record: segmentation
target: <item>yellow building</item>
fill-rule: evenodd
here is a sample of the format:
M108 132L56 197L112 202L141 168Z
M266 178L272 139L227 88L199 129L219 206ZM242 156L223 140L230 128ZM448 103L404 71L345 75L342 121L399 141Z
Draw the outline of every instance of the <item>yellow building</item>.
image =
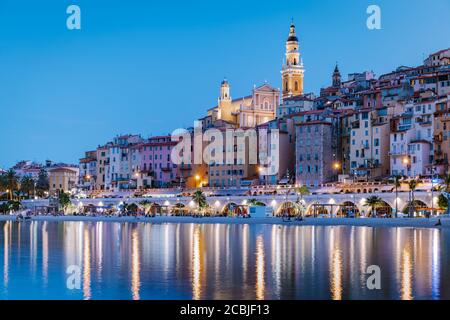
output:
M276 108L279 102L279 90L268 84L264 84L258 87L253 88L251 95L235 99L232 99L230 93L230 85L226 79L221 82L220 95L217 106L208 110L208 117L211 124L212 124L219 120L226 122L238 128L251 128L274 119L276 114Z
M48 169L50 192L51 195L55 195L63 191L68 192L75 188L78 180L79 169L77 167L62 166L56 167Z
M286 42L286 61L282 68L282 100L289 97L298 96L303 94L303 90L304 70L303 63L300 57L299 46L298 38L297 38L294 24L291 24L290 29L289 36Z

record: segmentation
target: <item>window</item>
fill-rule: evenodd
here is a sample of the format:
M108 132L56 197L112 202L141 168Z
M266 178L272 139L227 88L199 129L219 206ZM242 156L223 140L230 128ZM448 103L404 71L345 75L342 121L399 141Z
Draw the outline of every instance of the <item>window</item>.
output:
M379 145L379 139L378 138L374 140L374 146L378 147Z
M298 81L295 81L295 91L298 91L299 90L298 85ZM295 58L294 60L294 64L297 64L295 62Z

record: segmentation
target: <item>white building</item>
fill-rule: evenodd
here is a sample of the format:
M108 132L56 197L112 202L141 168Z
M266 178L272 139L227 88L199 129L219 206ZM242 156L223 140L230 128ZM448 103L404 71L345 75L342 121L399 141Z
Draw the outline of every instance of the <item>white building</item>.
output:
M421 96L412 102L405 104L403 113L399 116L393 119L391 123L390 146L391 175L402 175L415 176L431 174L431 166L434 160L433 138L434 126L434 114L436 110L436 98L427 96Z

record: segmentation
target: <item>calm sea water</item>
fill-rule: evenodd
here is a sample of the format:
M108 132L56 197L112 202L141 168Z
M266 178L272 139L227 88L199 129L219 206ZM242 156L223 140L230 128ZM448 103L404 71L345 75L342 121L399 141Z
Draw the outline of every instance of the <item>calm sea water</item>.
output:
M0 299L450 299L450 230L391 228L248 225L149 224L90 222L0 222ZM381 290L369 290L366 285L367 277L366 270L369 265L378 265L381 269ZM77 286L76 277L79 270L79 288L69 289L67 284ZM74 273L67 274L67 268Z

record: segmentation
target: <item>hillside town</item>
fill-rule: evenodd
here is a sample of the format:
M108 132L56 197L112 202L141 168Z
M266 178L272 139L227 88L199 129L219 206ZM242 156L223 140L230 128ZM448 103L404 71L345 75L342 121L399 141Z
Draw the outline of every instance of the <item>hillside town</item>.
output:
M9 172L2 170L2 177L14 170L20 181L25 177L32 178L35 189L40 176L47 175L48 189L46 195L56 195L63 191L93 197L121 191L133 191L143 194L148 190L168 188L195 189L199 188L222 189L257 188L275 188L279 186L305 186L310 189L334 192L355 193L375 189L371 186L386 183L396 176L405 179L432 179L446 176L448 172L450 147L450 48L432 53L418 66L400 66L392 72L376 76L372 70L352 73L345 77L340 72L339 65L330 66L329 87L321 88L319 93L303 92L305 75L300 44L293 23L287 37L284 63L281 67L281 90L266 82L249 89L249 95L242 97L232 97L232 82L225 79L219 84L217 104L208 109L199 120L202 130L215 129L224 132L228 129L253 129L257 132L279 129L279 148L273 151L271 138L258 141L258 146L277 153L279 168L275 174L268 174L263 165L250 163L235 156L232 163L175 164L171 158L171 151L177 144L170 135L145 138L138 134L119 135L84 154L77 165L48 163L40 164L29 161L18 162ZM249 143L238 144L233 136L234 149L248 154ZM195 128L186 128L192 135ZM340 184L339 190L329 188Z

